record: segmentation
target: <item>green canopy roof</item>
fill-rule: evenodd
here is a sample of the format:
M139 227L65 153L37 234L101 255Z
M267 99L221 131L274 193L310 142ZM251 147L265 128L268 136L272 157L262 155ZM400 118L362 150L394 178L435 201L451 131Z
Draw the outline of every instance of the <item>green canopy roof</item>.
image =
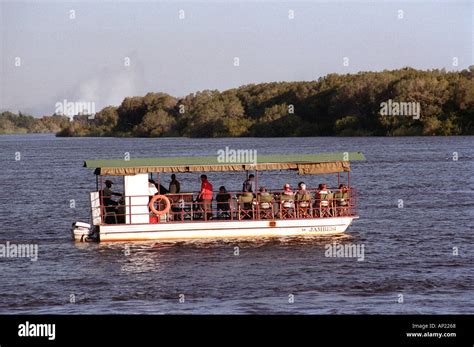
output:
M152 172L170 172L227 171L262 170L297 170L303 174L349 171L349 161L360 160L365 160L364 155L360 152L343 152L339 153L300 154L284 155L258 155L255 162L232 160L240 157L229 155L225 159L218 156L200 157L171 157L149 158L135 158L128 160L88 160L84 162L84 167L91 168L96 168L96 174L103 175L131 175L139 173Z

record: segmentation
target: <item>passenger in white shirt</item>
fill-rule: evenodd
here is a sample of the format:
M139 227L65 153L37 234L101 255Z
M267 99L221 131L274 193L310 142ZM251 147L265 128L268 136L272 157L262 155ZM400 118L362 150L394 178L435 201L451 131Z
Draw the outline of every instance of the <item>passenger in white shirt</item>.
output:
M158 193L158 189L157 189L154 181L150 179L149 178L148 189L148 195L151 196L152 196Z

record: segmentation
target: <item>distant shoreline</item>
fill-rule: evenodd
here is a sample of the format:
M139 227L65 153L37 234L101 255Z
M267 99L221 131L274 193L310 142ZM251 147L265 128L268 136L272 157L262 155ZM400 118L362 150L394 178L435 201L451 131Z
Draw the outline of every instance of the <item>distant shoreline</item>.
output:
M219 137L204 137L196 138L185 136L177 136L155 137L131 136L94 136L90 135L78 136L59 136L55 133L20 133L16 133L0 134L0 136L29 135L50 135L54 137L61 138L104 138L125 139L123 138L132 139L168 139L173 138L180 139L178 138L195 139L212 139L235 138L259 138L263 139L268 138L315 138L326 138L336 137L347 138L361 138L365 137L378 138L396 138L409 137L407 138L416 137L438 137L442 138L447 137L466 137L473 136L473 134L469 134L449 135L356 135L352 136L344 135L331 135L323 136L319 135L315 136L265 136L257 137L253 136L225 137L227 136Z

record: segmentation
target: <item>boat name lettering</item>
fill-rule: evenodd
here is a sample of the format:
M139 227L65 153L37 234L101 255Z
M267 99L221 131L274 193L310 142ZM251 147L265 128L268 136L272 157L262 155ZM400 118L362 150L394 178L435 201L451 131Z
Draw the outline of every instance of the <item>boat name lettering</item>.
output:
M334 226L318 226L316 227L311 227L309 231L314 232L323 232L332 231L336 231L336 227Z

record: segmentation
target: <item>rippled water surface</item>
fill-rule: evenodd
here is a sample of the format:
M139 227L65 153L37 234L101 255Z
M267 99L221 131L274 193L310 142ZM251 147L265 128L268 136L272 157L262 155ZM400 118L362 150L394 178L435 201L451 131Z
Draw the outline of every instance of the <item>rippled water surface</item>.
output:
M38 260L34 262L24 258L0 258L0 313L303 313L307 314L356 313L474 313L473 256L474 180L474 139L470 137L348 138L232 139L125 139L99 138L56 138L51 135L0 136L1 178L0 213L0 243L33 243L39 246ZM122 158L127 151L132 158L183 155L214 155L226 146L237 149L257 149L258 154L293 153L309 153L329 151L362 151L368 161L352 163L351 184L359 189L359 220L355 220L348 234L336 237L316 238L149 243L74 244L70 237L70 223L77 220L88 221L88 193L96 188L93 171L81 167L85 159ZM264 172L259 180L269 187L279 188L288 181L294 185L302 179L312 187L323 181L333 186L337 182L335 175L297 177L296 173ZM363 262L353 258L330 258L325 256L325 245L333 242L364 245L365 256ZM230 189L240 189L244 175L209 173L215 187L225 184ZM199 189L198 175L180 175L185 190ZM239 247L240 255L234 255L235 247ZM289 303L290 294L294 295L294 303ZM460 157L453 162L454 151ZM71 208L71 200L75 200L75 208Z

